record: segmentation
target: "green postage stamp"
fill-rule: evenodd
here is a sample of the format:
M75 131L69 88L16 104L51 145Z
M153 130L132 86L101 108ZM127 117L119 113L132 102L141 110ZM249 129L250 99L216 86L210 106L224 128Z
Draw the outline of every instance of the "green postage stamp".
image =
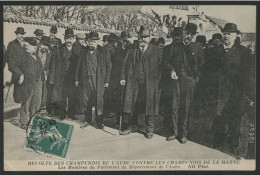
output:
M27 129L27 140L25 144L25 148L36 152L45 154L57 157L65 158L66 156L70 141L73 130L73 125L72 125L57 121L53 119L37 115L35 115L32 119L31 127Z

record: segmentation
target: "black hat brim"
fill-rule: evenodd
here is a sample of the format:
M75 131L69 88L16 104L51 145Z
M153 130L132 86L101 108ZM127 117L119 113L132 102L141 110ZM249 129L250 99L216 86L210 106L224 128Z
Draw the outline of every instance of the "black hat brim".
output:
M19 32L15 31L16 34L22 34L23 35L27 33L25 32L21 33L23 32Z
M94 37L92 38L88 38L91 40L99 40L101 38Z
M147 35L139 34L139 37L146 38L151 36L149 35Z
M37 36L42 36L46 33L42 33L40 34L36 32L33 33Z
M75 37L75 35L69 34L67 35L63 35L66 37Z
M241 32L238 30L228 30L222 29L221 31L222 33L226 32L231 33L235 33L239 34Z

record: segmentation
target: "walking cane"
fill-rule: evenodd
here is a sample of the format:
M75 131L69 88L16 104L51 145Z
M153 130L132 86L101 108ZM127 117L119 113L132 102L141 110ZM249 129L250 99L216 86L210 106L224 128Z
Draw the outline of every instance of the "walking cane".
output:
M7 100L9 94L10 88L12 84L11 82L7 81L5 84L5 86L8 86L8 89L7 94L5 100L5 104Z
M122 120L123 111L122 113L123 107L123 103L124 91L124 87L126 86L122 86L121 95L120 104L121 102L120 107L120 116L119 131L119 136L121 134Z

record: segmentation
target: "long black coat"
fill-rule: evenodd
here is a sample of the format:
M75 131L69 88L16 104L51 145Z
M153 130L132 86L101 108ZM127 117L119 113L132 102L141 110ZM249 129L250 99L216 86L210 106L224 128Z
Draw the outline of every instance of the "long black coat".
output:
M103 97L105 89L104 85L105 83L109 83L110 79L111 70L112 66L110 58L110 52L98 45L97 50L97 68L96 77L97 105L97 110L99 115L101 115L103 111L103 109L104 97ZM76 70L75 79L75 81L79 81L80 89L83 93L87 93L85 92L87 89L88 85L86 79L89 78L88 70L88 53L90 52L88 47L84 47L86 48L83 48L80 56L78 62Z
M65 83L68 88L74 88L75 86L75 76L78 62L81 52L83 48L83 46L82 46L77 42L75 42L72 47L72 56L70 58L69 63L70 61L69 66L68 73L67 73L64 81L67 82Z
M37 80L42 82L43 78L43 67L40 58L38 57L37 56L35 60L28 52L25 51L21 52L19 57L12 58L9 62L9 67L10 71L14 74L14 77L20 77L23 73L24 77L24 81L21 85L18 83L19 79L14 80L14 99L16 103L25 103L29 97L35 85Z
M147 89L146 90L146 110L145 114L148 115L158 115L159 111L160 92L159 85L159 81L161 77L160 67L161 63L161 52L159 48L150 44L149 45L146 51L147 53L147 57L145 61L144 69L145 73L145 81ZM136 65L137 54L136 54L138 50L138 46L134 46L130 48L129 48L121 68L121 80L126 80L126 87L125 98L123 108L123 112L130 113L132 112L133 100L133 96L135 81L135 73L134 68Z
M54 81L55 78L56 64L60 51L59 51L62 44L61 40L60 39L55 37L56 38L51 39L50 36L48 39L49 43L49 47L51 56L49 66L48 82L49 81L55 82Z
M8 65L10 61L19 58L22 53L24 53L25 50L21 45L17 39L16 39L12 41L8 44L7 49L5 53L5 63L6 61ZM13 77L18 74L13 74L12 76L12 80L18 80L16 79L20 77ZM10 69L10 68L8 69L12 72Z
M64 79L67 72L68 66L70 64L70 60L72 52L72 50L70 51L69 52L65 44L64 44L60 47L59 51L55 65L54 83L53 92L53 101L55 101L57 102L62 100L62 95ZM66 55L66 53L69 53L69 55Z
M251 57L249 49L245 48L245 47L238 44L234 44L229 50L228 52L225 52L223 45L215 47L218 51L217 58L215 59L220 59L220 73L219 80L218 101L218 105L217 107L218 111L218 115L222 115L223 111L230 112L235 110L237 114L241 114L242 112L243 95L245 95L247 91L247 85L249 84L250 76L249 72L250 62L250 57ZM232 104L227 102L232 99L237 99L233 100ZM235 104L233 103L235 100Z

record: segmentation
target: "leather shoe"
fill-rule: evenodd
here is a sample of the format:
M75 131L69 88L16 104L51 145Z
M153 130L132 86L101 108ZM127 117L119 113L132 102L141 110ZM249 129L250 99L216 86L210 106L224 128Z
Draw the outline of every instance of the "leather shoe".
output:
M120 132L120 135L126 135L131 133L131 129L129 128L128 128L125 130Z
M129 127L125 130L120 132L120 135L126 135L132 133L137 132L138 129L136 125L133 125Z
M85 123L81 123L80 128L82 128L82 129L88 126L89 125L86 121Z
M100 129L104 129L104 126L102 122L97 122L96 120L97 126L97 128Z
M181 145L182 144L185 144L187 141L187 137L183 136L185 137L181 137L180 140Z
M176 135L174 134L170 136L168 136L166 140L168 141L172 141L176 139Z
M147 139L152 139L153 135L153 133L152 132L148 132L146 136Z
M26 130L27 126L26 124L23 124L19 127L22 129Z

